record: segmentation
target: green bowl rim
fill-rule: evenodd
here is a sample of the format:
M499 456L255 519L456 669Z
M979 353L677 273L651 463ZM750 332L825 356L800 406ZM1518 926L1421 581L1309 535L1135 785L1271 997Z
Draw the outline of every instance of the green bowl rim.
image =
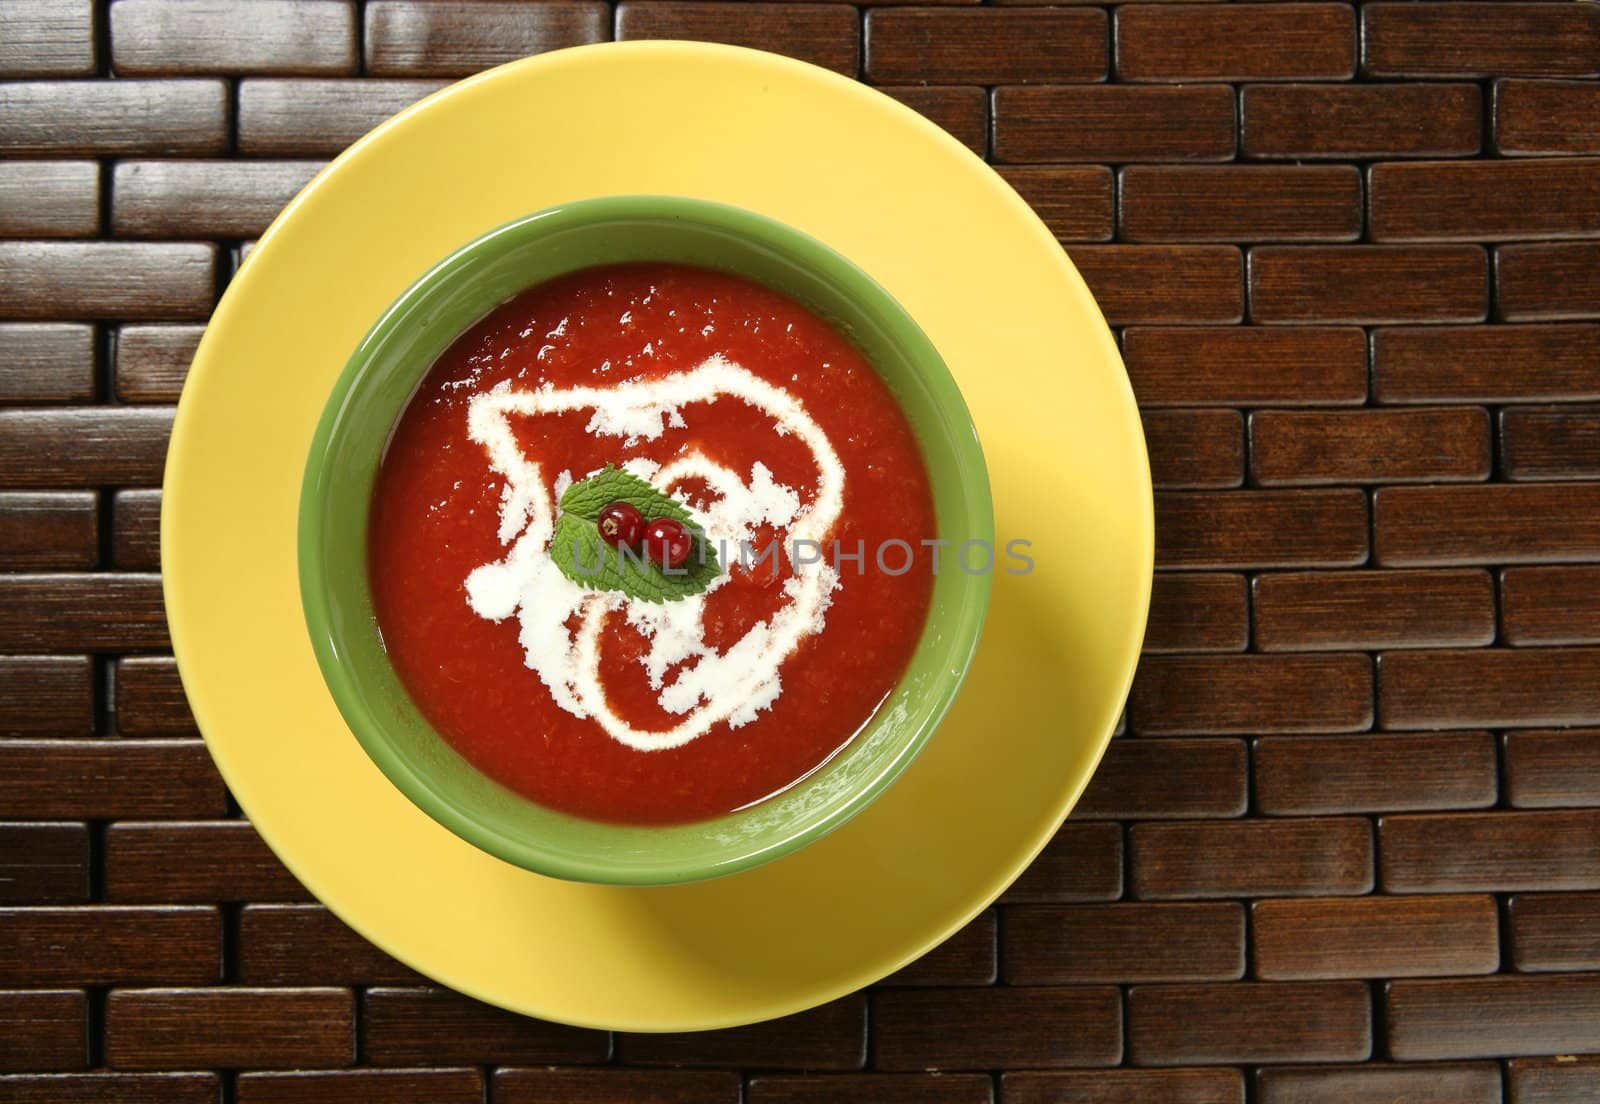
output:
M324 681L344 721L371 760L408 800L453 834L493 856L533 872L574 881L616 885L653 886L703 881L743 871L786 855L834 831L865 809L900 776L941 724L965 680L980 640L992 589L992 571L967 574L947 655L954 676L939 680L937 691L923 696L924 719L889 761L816 822L731 858L691 866L680 860L669 867L614 866L602 857L575 862L542 849L534 840L511 836L489 826L438 789L380 736L383 726L355 690L356 680L339 656L336 620L330 610L328 579L321 556L326 537L320 488L331 479L326 459L342 410L368 361L406 320L412 302L474 264L509 238L610 218L662 217L695 221L781 248L848 287L851 298L877 300L894 345L905 350L962 452L965 476L958 484L978 529L968 538L994 543L993 502L986 461L969 409L941 354L912 317L887 290L846 257L811 236L776 219L729 204L679 195L620 194L574 200L521 216L477 236L432 266L389 305L352 352L326 398L310 445L298 503L297 554L300 597L312 648ZM932 624L931 608L912 659L925 647ZM731 819L765 804L761 803L699 824ZM860 732L838 755L848 755L860 742ZM412 702L424 725L434 727Z

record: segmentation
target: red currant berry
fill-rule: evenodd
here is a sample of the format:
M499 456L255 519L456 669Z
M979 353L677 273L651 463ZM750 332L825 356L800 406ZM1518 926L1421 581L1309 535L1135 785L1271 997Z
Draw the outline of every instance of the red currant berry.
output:
M636 546L645 535L645 522L639 510L628 502L618 501L606 506L598 515L597 524L602 539L612 546Z
M644 545L647 557L658 564L668 568L677 568L687 561L692 549L692 539L689 533L679 521L671 518L659 518L649 523L645 530Z

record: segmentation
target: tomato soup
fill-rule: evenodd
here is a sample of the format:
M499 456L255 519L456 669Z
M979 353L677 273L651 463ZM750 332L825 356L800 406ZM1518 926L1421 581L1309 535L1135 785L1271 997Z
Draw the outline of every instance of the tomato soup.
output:
M501 306L453 343L429 372L396 427L378 476L370 534L370 573L383 644L416 705L447 741L484 773L537 803L589 819L638 824L688 823L746 807L794 785L850 742L896 686L921 635L930 599L936 542L930 487L911 428L884 383L848 339L796 302L744 278L684 265L638 264L588 269L532 289ZM642 480L683 507L701 548L716 548L716 574L696 593L670 593L660 602L584 581L558 554L564 504L611 477Z

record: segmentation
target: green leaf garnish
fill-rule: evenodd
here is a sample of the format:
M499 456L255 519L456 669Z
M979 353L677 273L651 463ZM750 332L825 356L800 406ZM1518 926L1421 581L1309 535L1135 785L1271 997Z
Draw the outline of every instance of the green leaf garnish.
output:
M717 553L705 536L705 531L686 507L648 482L611 465L571 487L562 495L550 550L553 561L567 578L587 589L615 591L652 603L677 600L703 592L721 572ZM612 547L601 538L596 523L601 510L614 501L626 501L638 509L647 522L667 516L682 522L695 540L689 559L678 568L665 569L646 560L638 550Z

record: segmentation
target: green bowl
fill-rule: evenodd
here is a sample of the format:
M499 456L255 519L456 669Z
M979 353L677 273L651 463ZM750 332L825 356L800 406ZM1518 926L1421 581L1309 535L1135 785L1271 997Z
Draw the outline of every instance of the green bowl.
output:
M885 380L913 427L933 489L938 536L952 541L993 540L992 507L985 463L967 408L939 354L910 316L868 275L816 240L773 220L730 206L672 196L616 196L579 201L518 219L464 246L419 279L380 319L350 357L327 402L310 449L300 500L298 546L302 603L315 653L333 699L367 754L407 797L444 827L489 853L534 872L579 881L633 885L689 882L733 873L782 856L842 825L888 787L930 738L959 689L978 641L989 597L990 577L953 569L937 573L928 619L907 671L868 726L822 769L770 800L713 820L667 827L618 825L585 820L533 803L480 773L437 734L413 703L388 659L376 622L368 575L368 519L378 468L397 418L436 359L463 331L522 290L581 268L623 262L670 260L741 274L804 303L851 338Z

